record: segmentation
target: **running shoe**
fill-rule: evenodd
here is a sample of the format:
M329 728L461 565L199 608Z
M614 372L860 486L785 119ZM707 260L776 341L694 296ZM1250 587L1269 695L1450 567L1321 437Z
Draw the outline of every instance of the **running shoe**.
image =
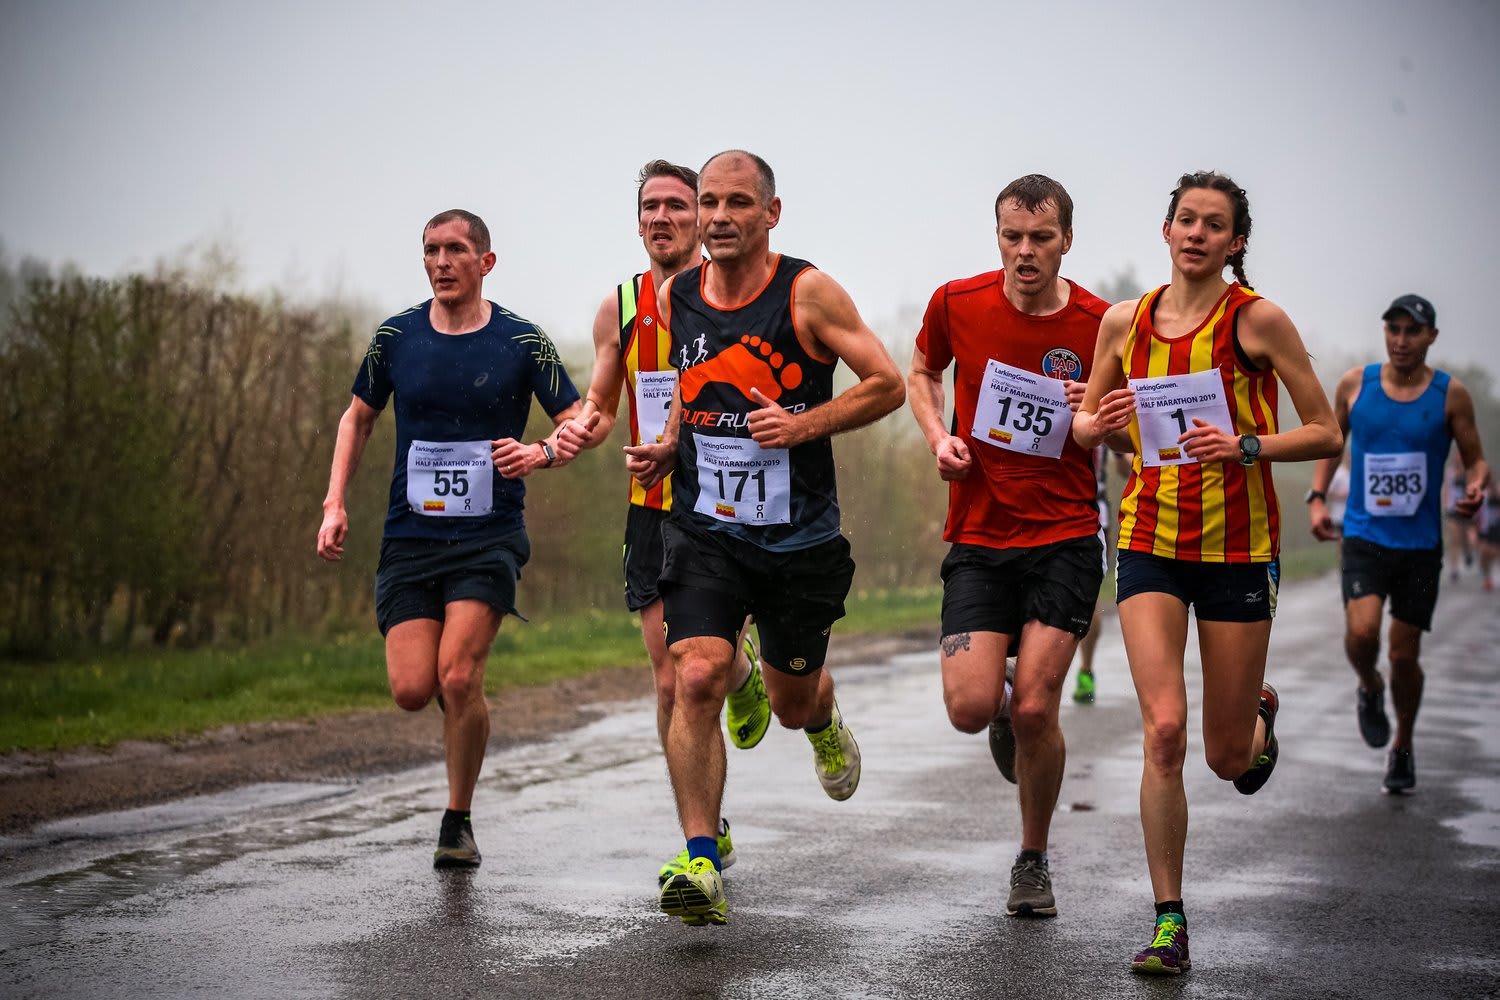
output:
M1010 890L1006 911L1007 915L1013 917L1051 917L1058 914L1051 885L1049 868L1045 860L1021 859L1016 862L1011 871Z
M659 905L662 912L682 919L683 923L694 926L727 924L727 900L721 876L708 858L698 858L691 861L684 870L671 877L661 889Z
M1280 700L1275 689L1270 683L1263 683L1258 715L1265 720L1266 745L1248 771L1233 780L1234 787L1242 794L1252 795L1265 785L1275 767L1279 754L1279 742L1273 730Z
M482 859L473 834L469 817L464 814L445 813L441 827L437 847L434 853L434 869L461 868L478 868Z
M1017 783L1015 766L1016 752L1016 741L1010 717L1010 698L1014 691L1007 694L1007 705L989 726L989 747L993 758L1002 776L1012 784ZM1006 671L1006 680L1008 688L1013 686L1016 667L1016 662L1013 658L1007 660Z
M727 819L721 819L720 829L717 835L717 846L720 858L720 872L735 864L736 857ZM686 870L689 864L689 853L685 848L674 857L663 865L658 872L658 885L663 886L672 877Z
M1072 697L1075 702L1081 704L1092 704L1095 700L1095 676L1091 673L1079 672L1076 679L1076 684Z
M1357 691L1357 716L1360 732L1367 745L1373 748L1378 748L1386 745L1390 738L1391 730L1389 720L1384 707L1385 687L1373 692L1367 692L1361 686Z
M859 782L861 770L861 755L857 744L849 728L844 722L835 699L830 725L817 733L809 733L808 738L813 747L815 768L822 787L831 798L840 801L846 800L854 794Z
M1131 963L1132 972L1154 975L1177 975L1192 969L1189 955L1188 936L1183 918L1176 914L1165 914L1158 917L1155 936L1151 945L1136 954Z
M727 724L732 742L739 749L749 749L755 747L764 737L769 727L771 712L756 648L748 634L744 640L744 649L750 665L750 674L740 689L729 693L726 699Z
M1389 794L1398 794L1412 789L1415 785L1414 759L1411 750L1397 748L1390 751L1388 755L1388 765L1383 784L1384 791Z

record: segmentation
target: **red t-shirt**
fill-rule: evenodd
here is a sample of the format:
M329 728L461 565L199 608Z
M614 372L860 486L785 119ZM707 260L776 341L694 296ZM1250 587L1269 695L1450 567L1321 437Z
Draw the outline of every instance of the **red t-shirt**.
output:
M955 427L949 429L968 444L973 461L967 478L950 482L950 504L944 536L947 541L998 548L1033 547L1094 534L1100 527L1091 454L1068 436L1059 459L1004 450L972 436L976 406L988 359L1057 379L1088 380L1099 326L1108 304L1071 281L1068 305L1052 315L1031 316L1018 311L1003 294L1003 270L949 282L932 295L916 343L931 369L939 372L955 361Z

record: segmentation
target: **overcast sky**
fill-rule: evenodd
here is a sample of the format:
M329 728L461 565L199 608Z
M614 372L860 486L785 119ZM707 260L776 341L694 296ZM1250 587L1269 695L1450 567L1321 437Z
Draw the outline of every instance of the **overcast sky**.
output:
M391 313L428 296L419 251L421 224L440 209L467 206L491 223L499 261L486 294L543 325L564 345L582 343L603 293L645 263L635 228L634 177L643 161L660 156L695 166L724 147L756 150L775 168L785 210L772 247L810 259L843 283L873 326L895 334L941 282L998 267L992 206L997 190L1020 173L1047 172L1075 197L1075 241L1063 273L1094 286L1130 267L1145 286L1170 276L1159 227L1176 177L1187 169L1221 168L1248 189L1255 223L1247 264L1251 281L1295 319L1315 354L1381 357L1380 314L1395 295L1416 290L1434 300L1442 333L1433 360L1500 367L1491 290L1500 228L1500 4L1497 0L1182 2L780 2L292 2L7 0L0 9L0 239L11 262L26 254L105 275L191 258L190 247L220 240L238 253L245 287L312 296L336 289Z

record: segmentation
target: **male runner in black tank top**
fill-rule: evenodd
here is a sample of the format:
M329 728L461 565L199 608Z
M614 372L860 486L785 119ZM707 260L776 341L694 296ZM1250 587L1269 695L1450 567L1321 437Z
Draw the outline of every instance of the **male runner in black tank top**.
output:
M835 704L832 679L823 668L831 625L842 616L854 568L841 534L829 436L873 422L901 405L905 395L900 371L839 284L807 263L770 252L769 235L782 210L769 166L755 155L735 150L713 156L699 174L699 221L710 263L675 276L658 293L662 321L672 333L673 360L682 369L664 441L627 448L629 470L647 488L675 470L673 511L664 530L666 560L661 582L669 647L676 672L676 704L669 730L667 761L691 863L663 886L660 909L693 925L726 923L727 909L714 840L724 783L725 753L719 725L736 635L746 613L755 614L771 708L784 727L808 730L818 777L831 798L852 796L859 779L859 751ZM858 384L834 397L831 372L840 359L858 376Z

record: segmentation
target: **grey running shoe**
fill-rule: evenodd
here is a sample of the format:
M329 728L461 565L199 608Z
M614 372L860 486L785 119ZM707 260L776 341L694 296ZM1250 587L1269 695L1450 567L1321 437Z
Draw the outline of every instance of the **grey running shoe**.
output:
M457 819L445 814L441 829L437 847L434 853L434 869L459 868L478 868L482 861L467 814Z
M1383 687L1374 693L1367 692L1362 688L1357 688L1357 715L1360 732L1367 745L1374 748L1384 747L1389 740L1391 732L1390 725L1384 706L1384 697L1385 691Z
M861 756L859 748L835 701L833 706L830 724L823 730L815 734L807 734L814 751L815 769L822 787L831 798L842 802L853 795L858 785L861 772Z
M1386 793L1402 793L1415 787L1415 777L1413 755L1409 749L1392 749L1388 755L1388 765L1382 786Z
M1047 863L1043 860L1022 859L1017 861L1011 871L1011 885L1006 912L1009 917L1051 917L1057 914Z
M1009 713L1011 706L1007 705L1005 712L993 719L989 727L989 747L993 758L1002 776L1011 783L1016 785L1017 781L1015 766L1016 748L1015 736ZM1013 684L1016 666L1014 659L1008 659L1006 667L1006 681Z

